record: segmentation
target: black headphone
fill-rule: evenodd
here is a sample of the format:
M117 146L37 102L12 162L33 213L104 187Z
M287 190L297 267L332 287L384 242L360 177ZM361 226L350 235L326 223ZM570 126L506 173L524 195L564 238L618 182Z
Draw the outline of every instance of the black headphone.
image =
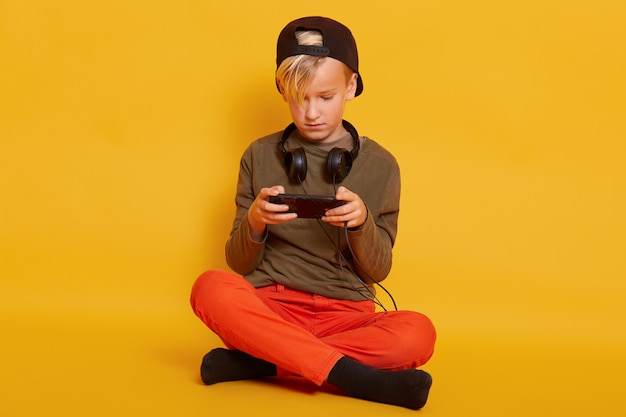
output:
M359 136L355 128L349 122L342 120L343 127L349 132L353 140L354 144L352 151L336 147L330 150L327 157L327 163L326 172L328 179L334 183L338 183L344 180L350 172L353 162L358 155L360 144ZM297 183L305 180L307 172L307 163L305 151L302 147L288 150L285 147L285 143L291 133L298 128L292 122L284 131L279 142L278 147L283 157L285 169L290 180Z

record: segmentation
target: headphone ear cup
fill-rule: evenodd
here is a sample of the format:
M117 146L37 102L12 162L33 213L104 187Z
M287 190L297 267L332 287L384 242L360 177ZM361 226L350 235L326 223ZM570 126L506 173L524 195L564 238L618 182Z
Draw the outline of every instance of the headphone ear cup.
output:
M301 182L305 180L307 173L307 162L306 155L303 148L297 148L289 151L285 153L284 158L284 162L286 170L290 180L297 182Z
M329 179L333 182L339 183L347 177L352 167L353 160L352 153L342 148L333 148L329 153L327 159L327 174Z

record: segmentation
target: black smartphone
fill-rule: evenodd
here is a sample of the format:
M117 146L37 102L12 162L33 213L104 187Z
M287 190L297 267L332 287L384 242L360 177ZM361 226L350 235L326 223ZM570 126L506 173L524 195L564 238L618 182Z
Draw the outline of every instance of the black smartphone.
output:
M326 214L324 213L328 210L345 204L345 200L337 200L332 196L309 195L299 194L279 194L278 196L269 196L269 202L275 204L287 204L289 208L288 212L292 212L297 213L299 218L320 218Z

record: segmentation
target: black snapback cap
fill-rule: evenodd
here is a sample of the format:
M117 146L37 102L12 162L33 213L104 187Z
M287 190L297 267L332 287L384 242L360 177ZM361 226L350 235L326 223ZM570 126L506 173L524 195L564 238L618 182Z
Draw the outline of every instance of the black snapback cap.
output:
M332 19L318 16L313 16L297 19L287 24L280 33L277 44L277 51L276 64L278 68L284 59L288 57L298 55L327 56L338 60L342 62L357 73L357 86L355 96L360 95L363 90L363 82L358 70L358 55L356 42L350 30L344 25ZM318 31L322 34L323 42L323 46L317 46L299 45L296 36L296 32L304 30L313 30Z

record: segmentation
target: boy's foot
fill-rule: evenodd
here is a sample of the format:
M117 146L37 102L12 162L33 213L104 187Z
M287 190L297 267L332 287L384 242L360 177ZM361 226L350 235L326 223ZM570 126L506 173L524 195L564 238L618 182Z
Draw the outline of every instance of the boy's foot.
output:
M254 357L241 351L216 348L205 355L202 361L201 370L201 377L204 384L209 385L221 382L251 379L274 376L278 373L275 365L260 359Z
M334 385L353 397L383 403L400 406L416 410L421 408L425 405L432 382L431 376L422 370L410 369L397 371L379 370L362 364L347 357L342 357L332 369L327 379L328 383Z

